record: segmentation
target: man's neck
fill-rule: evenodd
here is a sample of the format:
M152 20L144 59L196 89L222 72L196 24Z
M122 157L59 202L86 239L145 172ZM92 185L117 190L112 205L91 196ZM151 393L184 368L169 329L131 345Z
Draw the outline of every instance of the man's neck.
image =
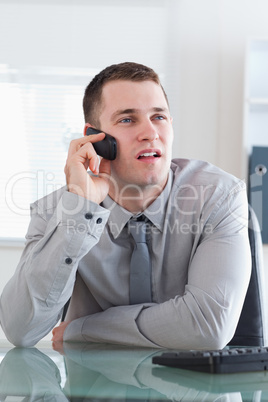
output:
M162 186L158 184L156 185L149 185L141 187L142 186L132 185L126 186L126 187L115 193L110 190L109 195L114 201L125 209L133 213L133 214L137 214L145 210L148 206L154 202L156 198L160 195L164 188L167 182L167 179Z

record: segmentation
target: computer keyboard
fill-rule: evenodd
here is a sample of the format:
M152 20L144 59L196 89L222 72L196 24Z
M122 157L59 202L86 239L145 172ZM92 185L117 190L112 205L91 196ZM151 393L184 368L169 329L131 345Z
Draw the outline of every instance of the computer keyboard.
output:
M178 368L183 369L206 372L213 373L230 373L239 372L262 371L268 370L268 347L252 347L248 348L244 347L245 348L234 348L210 351L191 351L169 352L165 352L160 355L153 357L152 362L155 364Z

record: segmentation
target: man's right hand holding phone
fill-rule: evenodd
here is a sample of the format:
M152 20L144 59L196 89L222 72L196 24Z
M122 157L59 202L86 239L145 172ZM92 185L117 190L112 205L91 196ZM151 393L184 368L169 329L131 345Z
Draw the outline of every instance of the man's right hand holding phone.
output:
M99 158L92 144L101 141L105 138L105 133L100 133L73 140L70 144L65 168L65 172L68 189L69 191L99 204L102 202L107 195L109 191L110 165L110 160L105 159L103 158L99 164ZM88 167L95 176L87 174Z

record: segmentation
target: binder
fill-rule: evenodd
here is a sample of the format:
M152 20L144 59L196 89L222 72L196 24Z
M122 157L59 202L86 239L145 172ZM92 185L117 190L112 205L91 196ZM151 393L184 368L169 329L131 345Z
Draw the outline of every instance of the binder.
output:
M248 188L249 202L255 212L258 219L261 231L262 239L263 243L268 243L268 147L257 146L253 146L249 166L249 175Z

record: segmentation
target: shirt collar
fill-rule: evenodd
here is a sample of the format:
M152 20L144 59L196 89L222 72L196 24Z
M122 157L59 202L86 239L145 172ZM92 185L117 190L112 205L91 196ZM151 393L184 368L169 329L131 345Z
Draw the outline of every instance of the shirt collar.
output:
M143 213L162 233L163 230L165 217L165 213L169 196L171 190L173 179L173 173L171 169L170 169L167 183L162 192L157 198ZM103 200L102 206L110 211L110 215L107 223L112 234L115 239L119 236L121 232L129 220L133 215L130 211L128 211L118 204L108 196Z

